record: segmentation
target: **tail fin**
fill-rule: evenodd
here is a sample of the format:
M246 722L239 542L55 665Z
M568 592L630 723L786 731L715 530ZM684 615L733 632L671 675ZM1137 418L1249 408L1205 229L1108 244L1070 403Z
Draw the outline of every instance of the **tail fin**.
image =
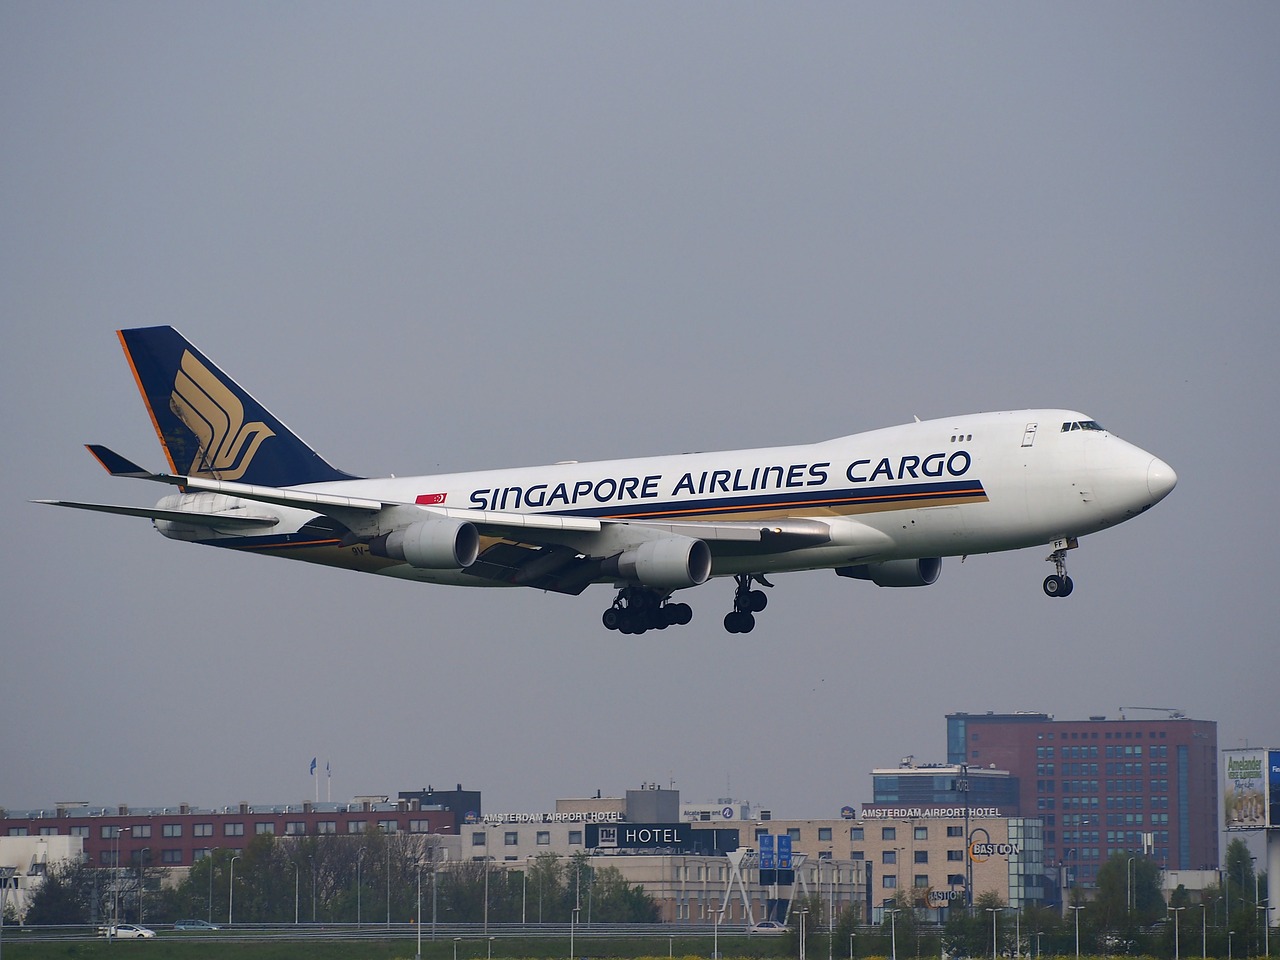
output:
M170 326L118 330L118 335L170 466L175 474L271 486L283 486L354 478L330 465Z

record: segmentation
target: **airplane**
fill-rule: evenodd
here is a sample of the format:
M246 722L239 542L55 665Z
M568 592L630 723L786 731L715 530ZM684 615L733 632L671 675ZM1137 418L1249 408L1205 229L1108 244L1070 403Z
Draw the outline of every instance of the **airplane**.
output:
M1048 545L1055 572L1042 581L1045 595L1062 598L1074 591L1065 560L1081 537L1118 525L1148 510L1171 492L1178 477L1165 461L1115 436L1082 412L1054 409L988 412L910 423L802 445L408 477L360 478L331 466L171 326L118 330L117 334L169 465L169 473L152 473L102 445L86 446L109 474L176 486L152 508L58 500L34 502L149 519L168 538L429 583L490 587L520 586L577 596L593 583L613 584L618 593L601 618L605 627L628 635L690 622L693 609L673 595L716 578L734 578L733 604L723 623L729 633L749 633L766 605L770 574L825 569L884 587L931 586L940 576L943 559Z

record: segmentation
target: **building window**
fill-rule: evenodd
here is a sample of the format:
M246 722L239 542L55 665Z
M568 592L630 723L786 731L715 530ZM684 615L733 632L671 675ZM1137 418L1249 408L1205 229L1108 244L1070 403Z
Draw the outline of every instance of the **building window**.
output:
M274 822L257 822L255 825L255 833L258 835L270 835L275 833L275 826Z
M882 887L885 889L895 889L897 885L897 877L892 874L887 874L882 876Z
M519 844L518 831L508 831L504 833L504 846L515 846Z
M828 850L826 851L820 851L818 854L818 860L832 860L832 852Z
M10 827L8 831L8 836L15 837L23 837L28 836L29 832L27 827L23 826L24 827Z
M571 845L581 846L583 843L583 832L580 830L571 830L568 834L568 844Z
M925 888L929 886L929 879L927 874L918 874L914 876L914 888Z
M537 831L536 836L536 845L550 845L550 831Z
M865 850L857 849L850 850L850 859L856 861L865 860Z
M244 836L244 826L243 822L226 822L224 825L224 836Z
M951 862L958 862L963 861L963 850L947 850L947 860Z
M919 864L928 864L928 850L916 850L914 853L914 863Z
M473 847L486 845L487 836L485 832L479 831L473 831L472 836L471 843Z
M928 827L918 826L914 828L914 839L918 841L923 841L928 839Z
M947 882L949 886L963 886L965 883L964 875L960 874L949 874L947 878Z
M368 822L364 820L350 820L347 825L347 833L353 835L367 832Z
M819 841L830 841L832 838L832 828L828 827L820 827L818 831L818 837Z
M198 823L193 825L193 836L198 837L209 837L213 836L213 823Z
M882 864L891 865L897 863L897 855L896 850L884 850L882 853Z
M76 836L86 838L91 834L88 826L72 826L70 832L69 836Z
M882 827L882 840L896 840L896 827Z
M963 837L963 827L958 825L948 825L946 833L947 837Z
M173 824L166 824L162 825L162 835L165 837L180 837L183 835L182 824L177 823Z
M399 829L399 824L397 820L384 820L378 820L378 829L385 834L396 834Z
M317 834L337 834L337 822L332 821L318 821L316 825Z
M179 849L166 849L162 851L162 863L169 865L178 865L182 863L182 851Z
M290 821L285 823L285 834L289 836L301 836L306 834L306 826L305 822L297 821Z
M131 835L135 838L150 838L152 835L152 828L150 824L135 824L130 829Z
M420 820L414 819L409 821L409 832L415 834L425 834L430 833L430 825L428 820Z
M850 827L850 841L860 841L864 840L864 827Z

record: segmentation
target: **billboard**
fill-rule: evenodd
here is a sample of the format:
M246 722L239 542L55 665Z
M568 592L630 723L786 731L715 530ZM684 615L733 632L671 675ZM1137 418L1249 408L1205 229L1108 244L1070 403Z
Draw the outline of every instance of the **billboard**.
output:
M1224 773L1223 787L1224 809L1224 826L1226 830L1256 830L1267 826L1268 804L1268 751L1263 749L1237 749L1223 751Z
M1280 750L1269 750L1269 789L1270 793L1269 812L1269 825L1276 828L1280 828Z

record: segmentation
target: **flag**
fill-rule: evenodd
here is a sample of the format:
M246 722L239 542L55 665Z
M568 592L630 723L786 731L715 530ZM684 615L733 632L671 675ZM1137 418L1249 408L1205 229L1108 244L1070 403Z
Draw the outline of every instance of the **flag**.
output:
M415 503L419 505L437 505L445 503L447 497L447 493L418 494L415 499Z
M310 774L313 775L315 774L317 766L317 758L313 758L310 765Z

